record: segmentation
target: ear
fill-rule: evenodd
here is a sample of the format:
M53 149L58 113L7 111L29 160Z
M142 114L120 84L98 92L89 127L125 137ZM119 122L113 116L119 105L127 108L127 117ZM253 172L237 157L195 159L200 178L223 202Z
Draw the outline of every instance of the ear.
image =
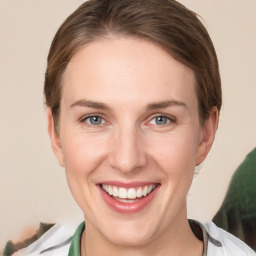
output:
M53 118L51 109L49 108L47 108L48 126L48 133L50 138L53 151L58 160L60 165L64 168L63 153L61 145L59 136L56 132Z
M208 119L206 120L205 121L202 128L202 136L201 136L197 152L196 161L196 166L197 166L203 162L207 156L210 150L214 140L216 132L218 121L218 112L217 107L213 107L210 113L210 115Z

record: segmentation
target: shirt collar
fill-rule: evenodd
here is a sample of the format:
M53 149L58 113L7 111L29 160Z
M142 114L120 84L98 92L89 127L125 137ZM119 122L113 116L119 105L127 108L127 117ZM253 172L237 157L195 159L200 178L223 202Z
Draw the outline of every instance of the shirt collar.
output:
M82 234L85 228L85 222L82 222L77 229L72 239L72 241L70 247L68 256L80 256L80 247Z

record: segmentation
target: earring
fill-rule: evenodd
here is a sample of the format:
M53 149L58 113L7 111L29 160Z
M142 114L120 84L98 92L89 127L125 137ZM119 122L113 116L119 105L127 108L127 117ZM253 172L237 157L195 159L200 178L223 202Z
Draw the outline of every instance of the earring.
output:
M203 166L202 167L202 163L200 164L196 166L195 165L194 177L197 177L199 173Z

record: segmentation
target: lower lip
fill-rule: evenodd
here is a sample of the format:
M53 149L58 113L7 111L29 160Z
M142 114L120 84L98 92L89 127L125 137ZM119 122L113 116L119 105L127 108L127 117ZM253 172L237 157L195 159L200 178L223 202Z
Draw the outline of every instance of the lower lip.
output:
M134 202L130 203L126 203L122 202L116 200L110 196L102 189L100 185L98 185L99 189L104 200L110 208L120 213L125 213L127 214L132 213L136 213L142 210L148 205L149 205L151 201L152 201L160 186L158 185L150 194L145 197L143 197Z

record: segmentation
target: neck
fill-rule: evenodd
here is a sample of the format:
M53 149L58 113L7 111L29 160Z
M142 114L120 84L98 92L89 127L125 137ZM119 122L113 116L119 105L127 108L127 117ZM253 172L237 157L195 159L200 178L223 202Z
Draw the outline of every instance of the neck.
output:
M81 243L81 256L95 256L106 255L106 251L108 255L117 256L121 255L126 256L146 256L150 255L155 256L163 256L168 255L179 256L183 255L196 256L203 256L203 242L197 239L192 232L187 219L186 213L186 209L181 213L173 220L172 224L168 227L160 234L156 237L146 243L142 245L136 246L124 246L115 244L110 241L106 240L99 232L95 232L94 227L90 225L86 225L86 229L82 236Z

